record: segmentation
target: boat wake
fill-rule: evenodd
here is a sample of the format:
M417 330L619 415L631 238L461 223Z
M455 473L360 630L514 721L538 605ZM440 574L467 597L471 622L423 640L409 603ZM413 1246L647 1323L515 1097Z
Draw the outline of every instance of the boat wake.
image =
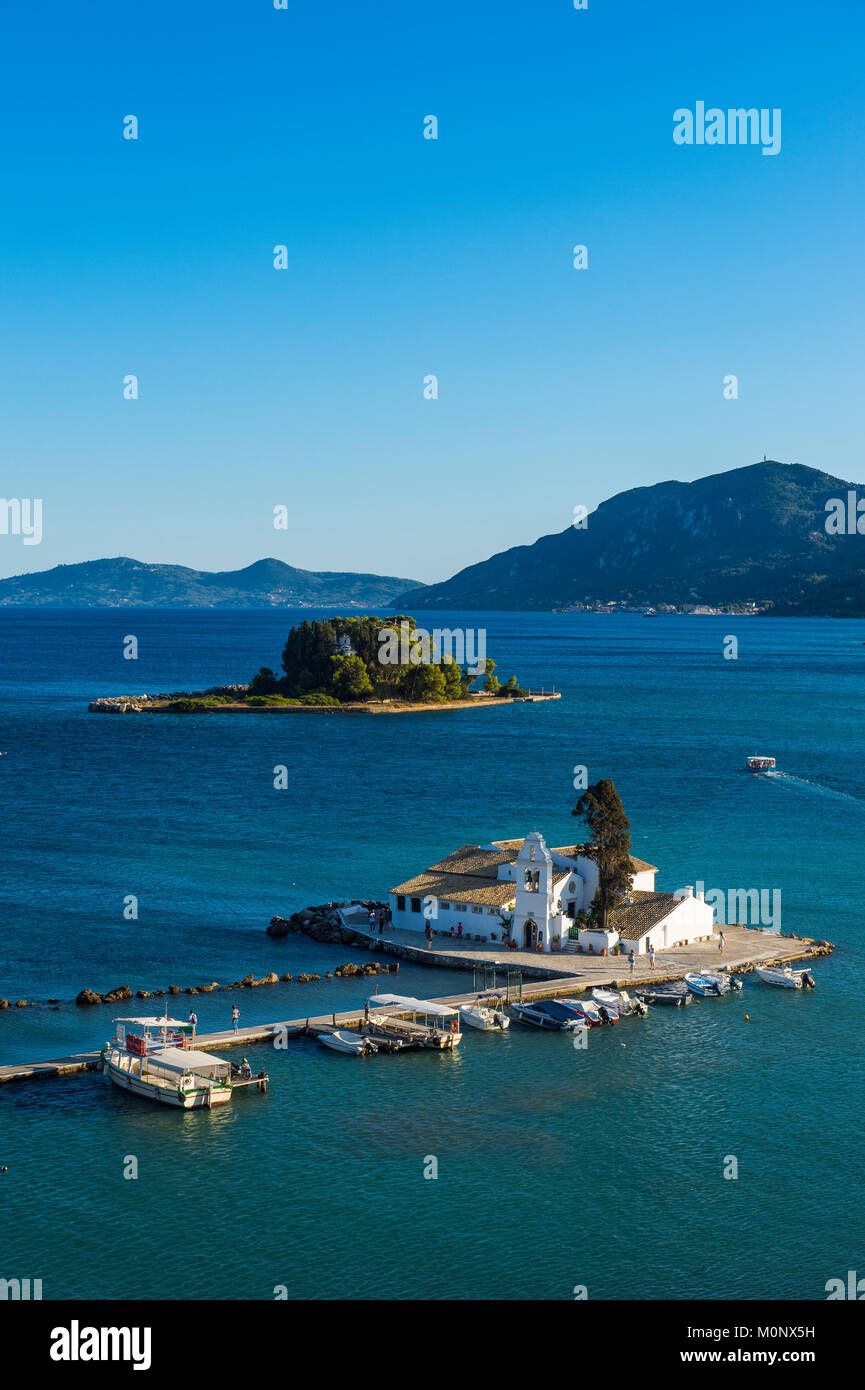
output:
M789 786L802 788L814 794L861 805L865 804L862 798L805 778L775 769L757 775L768 780L781 783Z

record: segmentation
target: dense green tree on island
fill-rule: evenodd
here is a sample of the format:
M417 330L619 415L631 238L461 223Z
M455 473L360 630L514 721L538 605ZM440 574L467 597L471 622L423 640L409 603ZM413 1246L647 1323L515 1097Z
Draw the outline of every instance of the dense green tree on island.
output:
M279 681L274 671L270 668L262 666L252 680L249 687L250 693L257 695L269 695L277 693L279 686Z
M467 698L476 676L459 665L448 651L439 652L428 634L418 629L415 620L407 615L365 616L306 621L290 630L282 655L282 677L263 666L250 682L250 696L258 701L282 699L309 701L316 696L349 703L377 698L423 703L447 703ZM500 684L492 674L496 663L486 660L484 688L488 694L497 694ZM513 676L505 688L505 693L514 697L522 693Z
M593 906L601 928L606 929L609 911L613 905L630 891L633 880L630 858L631 847L629 822L612 779L601 779L582 794L572 814L585 819L590 833L587 850L598 867L599 883Z
M340 702L352 702L369 698L373 693L373 686L368 674L367 668L359 655L352 654L332 656L332 675L330 691Z

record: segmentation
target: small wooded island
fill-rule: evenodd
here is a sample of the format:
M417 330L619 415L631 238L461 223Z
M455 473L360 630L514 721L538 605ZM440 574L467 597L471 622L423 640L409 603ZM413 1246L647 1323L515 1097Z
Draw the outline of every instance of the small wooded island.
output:
M498 705L560 698L555 691L530 691L519 686L514 675L503 685L495 675L495 662L486 656L486 632L482 629L421 629L413 618L402 615L386 618L364 616L308 621L290 629L282 657L282 675L263 665L247 685L216 686L201 692L175 692L171 694L105 697L90 702L92 712L128 712L153 711L191 713L247 710L266 711L322 710L382 713Z

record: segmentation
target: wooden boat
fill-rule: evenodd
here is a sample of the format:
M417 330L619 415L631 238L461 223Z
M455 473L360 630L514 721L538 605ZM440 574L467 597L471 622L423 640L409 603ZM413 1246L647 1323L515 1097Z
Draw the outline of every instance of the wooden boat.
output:
M518 1021L528 1026L560 1031L579 1031L587 1026L585 1020L577 1017L572 1008L554 1000L532 1002L513 1002L510 1006Z
M120 1088L156 1102L183 1109L208 1108L227 1103L237 1087L255 1084L262 1090L266 1089L268 1078L264 1070L255 1078L251 1072L205 1052L191 1048L192 1025L168 1018L167 1011L164 1017L115 1019L115 1037L103 1047L101 1054L103 1074Z
M335 1030L331 1032L319 1034L317 1039L320 1044L332 1050L346 1054L360 1056L376 1054L378 1050L376 1043L369 1037L347 1030Z
M365 1024L365 1029L375 1037L379 1028L385 1028L389 1033L404 1037L408 1045L442 1050L453 1050L461 1043L460 1014L458 1010L432 1001L390 994L374 994L368 1001L369 1020ZM382 1008L386 1009L386 1013L376 1012Z
M506 1031L511 1023L504 1010L500 992L490 992L480 995L474 1002L458 1006L461 1021L468 1026L485 1031Z
M753 773L760 773L775 770L777 760L773 757L761 755L752 755L747 757L746 762L747 769Z
M806 988L815 988L816 983L810 971L806 969L795 971L787 964L774 967L762 966L755 966L755 972L764 983L780 987L801 989Z
M671 981L657 986L640 988L638 992L640 998L647 1004L678 1007L691 1005L692 995L684 981Z

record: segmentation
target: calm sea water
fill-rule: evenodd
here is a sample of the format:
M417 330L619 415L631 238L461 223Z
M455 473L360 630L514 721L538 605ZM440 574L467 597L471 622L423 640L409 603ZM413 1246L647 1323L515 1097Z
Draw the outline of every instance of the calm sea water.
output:
M505 1036L467 1035L458 1054L355 1060L304 1043L249 1054L274 1080L266 1098L253 1093L216 1112L177 1115L126 1096L93 1076L0 1089L0 1277L43 1278L45 1297L272 1298L278 1284L292 1297L566 1299L583 1283L592 1298L823 1298L826 1280L864 1266L861 1107L863 1077L861 868L865 819L865 623L543 615L436 615L435 625L484 627L502 675L563 690L561 703L374 719L291 715L98 717L85 710L94 695L185 688L247 678L262 662L276 667L291 613L0 612L0 811L3 844L0 996L36 1000L36 1008L0 1012L0 1063L48 1056L104 1042L112 1010L79 1010L70 1002L80 988L150 987L330 968L353 952L264 934L270 916L326 899L377 894L461 844L541 830L552 844L573 842L573 766L614 778L632 822L634 852L660 866L658 887L781 888L784 929L833 939L838 952L815 966L819 989L808 995L747 984L742 994L594 1032L584 1053L563 1037L514 1028ZM247 1024L357 1004L364 994L349 980L244 991L238 1000ZM466 977L404 966L399 987L426 994L454 992ZM202 1027L225 1026L233 994L196 998ZM772 752L786 776L758 779L741 771L747 753ZM122 660L125 634L139 636L139 661ZM274 765L289 766L290 790L273 790ZM739 636L739 660L723 659L726 634ZM123 920L125 895L139 898L138 921ZM138 1180L123 1179L126 1156L138 1157ZM726 1156L738 1158L738 1179L723 1179ZM438 1179L424 1180L427 1157L438 1158Z

